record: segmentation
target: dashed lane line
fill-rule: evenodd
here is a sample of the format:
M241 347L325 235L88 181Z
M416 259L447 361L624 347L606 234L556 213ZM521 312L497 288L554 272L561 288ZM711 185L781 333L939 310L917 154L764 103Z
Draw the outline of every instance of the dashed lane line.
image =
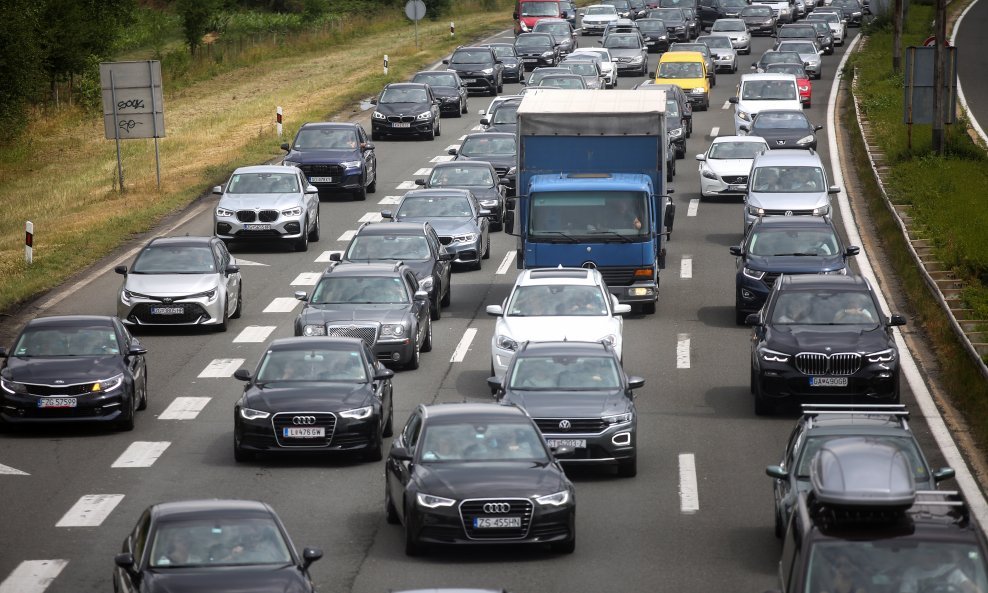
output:
M277 330L277 326L258 326L250 325L243 329L237 337L233 339L233 343L260 343L265 342L273 331Z
M685 333L680 333L677 337L677 346L676 350L677 368L682 369L687 369L691 367L690 357L691 339L689 334Z
M470 129L473 131L483 131L484 127L483 126L479 124L474 126Z
M681 512L687 514L693 514L699 511L698 489L694 454L690 453L679 454L679 483L680 492Z
M316 263L327 263L331 261L331 256L334 254L342 254L342 251L336 250L328 250L323 252L313 261Z
M378 212L368 212L363 215L359 218L359 222L364 223L375 223L383 221L382 215Z
M452 144L448 146L447 146L445 150L448 154L448 151L454 149L458 151L461 145L462 144Z
M265 313L285 313L294 311L301 302L293 297L278 297L273 299L269 305L262 311Z
M723 111L724 110L730 109L731 105L730 101L725 101L725 102L722 107Z
M462 362L464 359L477 332L477 328L468 328L457 345L451 357L450 362Z
M266 267L270 265L240 258L236 258L237 265L242 266L259 266Z
M21 562L0 585L0 593L43 593L51 583L58 576L68 563L66 559L49 559L45 560L30 560Z
M131 444L116 460L111 466L113 468L137 468L150 467L164 452L169 447L171 443L166 441L160 442L136 441Z
M89 494L81 497L54 526L58 527L98 527L123 499L124 494Z
M383 205L391 205L398 204L402 196L389 195L391 196L386 196L379 201L378 204Z
M688 207L687 214L688 217L693 217L697 216L699 204L699 198L695 198L690 200Z
M433 169L430 167L424 167L420 168L413 173L416 177L421 177L429 175Z
M6 465L0 464L0 475L30 475L28 473Z
M507 273L507 271L516 257L517 251L515 250L509 250L505 255L503 259L500 264L496 270L496 275L502 275Z
M234 372L244 364L245 359L235 358L223 358L221 359L215 359L210 362L198 376L198 378L227 378L232 376Z
M347 230L342 234L338 237L337 241L343 242L346 241L350 241L356 234L356 230Z
M162 413L159 417L159 420L192 420L196 418L203 408L207 405L211 398L209 397L176 397L173 401Z
M710 138L716 138L720 132L720 128L718 127L713 127L710 132Z
M431 158L429 162L436 163L449 162L455 159L455 155L438 155L432 158Z
M294 286L314 286L322 275L322 272L307 272L303 273L299 273L291 283Z
M407 180L402 182L395 188L398 190L407 190L414 189L418 186L412 181Z
M681 260L680 271L680 277L686 279L692 278L693 270L693 261L692 256L688 255L684 255Z

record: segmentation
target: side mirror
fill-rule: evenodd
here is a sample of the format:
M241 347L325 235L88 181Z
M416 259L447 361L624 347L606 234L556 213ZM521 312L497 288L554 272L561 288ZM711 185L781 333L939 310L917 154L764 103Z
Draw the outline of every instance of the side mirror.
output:
M666 207L664 219L663 223L667 231L671 231L673 227L674 223L676 209L676 205L673 203L669 203Z
M479 211L478 216L480 218L493 218L493 213L489 210L483 209Z
M824 50L819 50L817 53L822 56L825 53Z
M828 194L837 194L841 191L839 187L835 185L828 187Z
M129 571L133 569L135 562L133 554L129 553L121 553L114 556L114 561L116 565Z
M860 252L860 247L856 246L848 246L845 251L845 256L857 256Z
M933 473L933 477L935 484L945 480L955 477L955 469L948 467L944 467L937 470Z
M645 384L645 378L638 376L629 376L628 379L628 385L631 390L642 388Z
M0 347L0 358L6 358L8 357L8 353L5 347Z
M301 301L305 302L308 300L308 296L306 292L304 291L297 291L295 292L294 293L294 298Z
M490 389L492 394L494 394L496 399L498 394L502 391L501 385L501 381L497 379L498 378L493 376L487 378L487 383Z
M380 368L375 371L374 376L374 380L385 380L393 378L395 374L393 370L386 368Z
M237 265L227 265L224 271L225 274L228 275L237 273L240 271L240 267Z
M696 160L702 162L706 160L705 154L697 154L696 156Z
M907 321L903 315L899 314L892 314L889 319L889 326L903 326L907 324Z
M311 195L316 194L320 193L319 192L318 188L312 185L307 185L305 189L305 194Z
M648 74L649 78L654 79L655 77L655 71L649 71Z
M237 370L236 370L234 374L234 378L243 381L250 381L252 377L251 372L247 369L242 368Z
M429 295L427 291L421 290L416 290L413 296L414 300L419 301L429 301Z
M212 194L215 195L222 195L223 191L221 186L214 186L212 190Z
M426 181L423 179L415 179L414 183L418 186L424 186L426 185Z
M748 315L745 319L745 325L753 326L757 326L761 325L758 313L753 313Z
M131 356L135 356L147 354L148 350L140 342L136 340L133 340L128 349L127 354ZM4 351L3 356L7 355Z
M128 271L128 267L125 265L119 265L114 268L115 273L123 275L126 275Z
M509 235L513 235L514 217L514 213L515 214L513 210L509 210L504 212L503 219L505 232Z
M737 246L730 246L729 249L730 253L735 256L742 256L743 253L740 245L735 245Z
M757 66L756 64L752 64L750 67L751 70L756 71L757 71ZM734 103L737 101L733 100L729 100L730 102Z
M303 550L303 566L302 564L303 569L307 569L312 563L322 558L323 556L323 551L318 548L308 548L308 547Z
M519 16L517 12L514 12L512 13L512 17L514 20L518 20L519 18Z
M393 447L388 455L393 459L399 461L412 461L412 454L408 450L403 447Z
M290 150L290 144L288 143L282 143L280 146L281 149L287 152L291 151Z
M502 316L504 311L502 305L488 305L486 308L486 313L491 316Z
M442 63L448 65L450 62L450 60L448 59L444 59L443 58Z
M447 154L449 155L453 155L453 156L457 155L457 151L458 152L456 148L451 148L447 150Z
M502 178L500 178L497 185L506 186L510 186L512 185L512 181L506 177Z
M380 213L383 219L393 219L394 217L394 212L391 210L382 210Z
M374 143L370 142L366 142L361 145L361 150L364 151L376 150L376 146Z
M766 474L770 477L781 480L785 480L788 476L787 472L780 466L776 465L771 465L766 467Z
M742 124L738 126L740 130L746 132L750 132L751 130L750 126L746 124Z
M814 125L813 127L814 131L818 131L824 128L823 127L822 125Z
M338 262L342 261L342 254L340 253L331 253L330 256L330 261L334 261Z
M490 120L488 117L484 117L480 120L480 124L486 126L490 125Z
M738 101L738 97L734 96L735 97L731 97L728 99L729 103L733 104L737 104L739 100ZM755 67L753 64L752 69L755 69Z
M378 103L378 98L374 97L370 99L370 104L375 105L379 104Z
M632 309L631 305L627 304L618 304L614 306L614 314L619 315L631 314Z

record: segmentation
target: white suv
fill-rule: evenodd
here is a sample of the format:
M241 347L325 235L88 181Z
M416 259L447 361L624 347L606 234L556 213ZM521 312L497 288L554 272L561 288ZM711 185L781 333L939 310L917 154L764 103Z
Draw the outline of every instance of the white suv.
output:
M491 345L491 374L501 380L521 342L564 341L605 342L611 345L619 357L622 353L623 315L631 311L630 305L618 303L617 298L610 293L599 271L592 269L559 267L524 270L520 273L511 292L502 305L490 305L485 309L489 315L498 317Z
M749 125L753 119L753 116L762 110L777 110L781 109L802 110L802 105L795 76L791 74L773 73L754 73L742 75L737 91L737 96L729 98L729 102L735 105L734 121L735 127L735 135L743 135L740 125Z

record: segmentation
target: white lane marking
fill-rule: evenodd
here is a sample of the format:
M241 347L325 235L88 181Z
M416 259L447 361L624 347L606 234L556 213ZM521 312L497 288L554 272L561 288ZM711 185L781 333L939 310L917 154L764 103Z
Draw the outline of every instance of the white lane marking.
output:
M474 126L470 129L473 131L483 131L483 129L484 129L482 125L479 124Z
M698 489L694 454L690 453L679 454L679 474L681 509L681 513L692 514L698 512L699 508Z
M457 139L462 142L466 137L466 135L462 135Z
M0 475L31 475L26 472L1 464L0 465Z
M455 159L455 155L438 155L432 158L431 158L429 162L436 163L449 162Z
M690 200L687 213L687 217L693 217L697 216L698 209L699 205L699 198L695 198Z
M0 585L0 593L43 593L50 584L68 564L68 560L60 559L52 559L48 560L31 560L21 562Z
M292 297L278 297L273 299L269 305L262 311L265 313L281 313L292 312L302 302Z
M350 241L356 234L356 230L348 230L341 234L337 241Z
M445 149L447 152L452 149L458 150L459 149L461 145L459 144L452 144L448 146Z
M385 205L389 205L398 204L402 196L395 196L386 196L379 201L378 204Z
M266 267L270 265L240 258L236 258L236 264L242 266L262 266Z
M688 255L684 255L681 260L680 273L680 277L686 279L692 278L693 268L693 263L692 256Z
M381 222L383 219L380 212L368 212L359 218L359 222L364 223L374 223Z
M420 168L413 173L416 177L420 177L429 175L431 173L432 169L431 167L423 167L425 168Z
M722 107L723 110L725 110L729 109L731 105L730 101L725 101L725 102Z
M414 181L406 181L401 182L396 188L398 190L405 190L414 189L417 187Z
M295 279L291 283L291 285L300 286L314 286L318 281L322 274L321 272L308 272L298 274Z
M682 369L687 369L691 367L690 358L690 350L691 342L690 335L686 333L681 333L677 335L677 346L676 350L677 368Z
M464 359L477 332L477 328L468 328L453 352L450 362L462 362Z
M124 498L124 494L91 494L82 496L65 514L54 526L59 527L98 527Z
M505 274L511 265L515 258L517 254L517 250L509 250L505 255L502 261L496 270L496 274L501 275Z
M323 252L313 261L316 263L327 263L331 261L331 255L335 253L336 254L342 254L342 251L336 250L328 250Z
M232 359L213 359L198 376L198 378L224 378L231 377L235 371L244 364L245 359L234 358Z
M233 339L233 343L258 343L265 342L273 331L278 328L275 326L258 326L250 325L243 329L237 337Z
M719 127L713 127L710 132L710 136L711 138L715 138L718 136L720 129Z
M160 420L190 420L195 419L201 410L207 405L211 398L209 397L176 397L173 401L162 413L158 418Z
M136 441L131 444L117 459L111 466L114 468L125 468L150 467L163 453L172 444L166 441L160 442Z

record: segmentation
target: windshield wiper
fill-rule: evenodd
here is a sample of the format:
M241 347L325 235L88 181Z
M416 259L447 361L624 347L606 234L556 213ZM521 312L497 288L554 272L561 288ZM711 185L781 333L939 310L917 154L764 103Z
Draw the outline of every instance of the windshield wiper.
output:
M815 253L796 252L794 253L779 253L773 254L776 256L815 256L819 254Z
M588 233L591 235L600 235L605 234L613 236L617 238L622 242L626 243L630 243L634 242L628 237L612 231L601 230L603 231L595 231Z
M579 242L573 237L561 231L538 231L539 235L546 234L557 235L560 239L565 239L566 242L573 243ZM559 242L557 241L551 241L554 242Z

